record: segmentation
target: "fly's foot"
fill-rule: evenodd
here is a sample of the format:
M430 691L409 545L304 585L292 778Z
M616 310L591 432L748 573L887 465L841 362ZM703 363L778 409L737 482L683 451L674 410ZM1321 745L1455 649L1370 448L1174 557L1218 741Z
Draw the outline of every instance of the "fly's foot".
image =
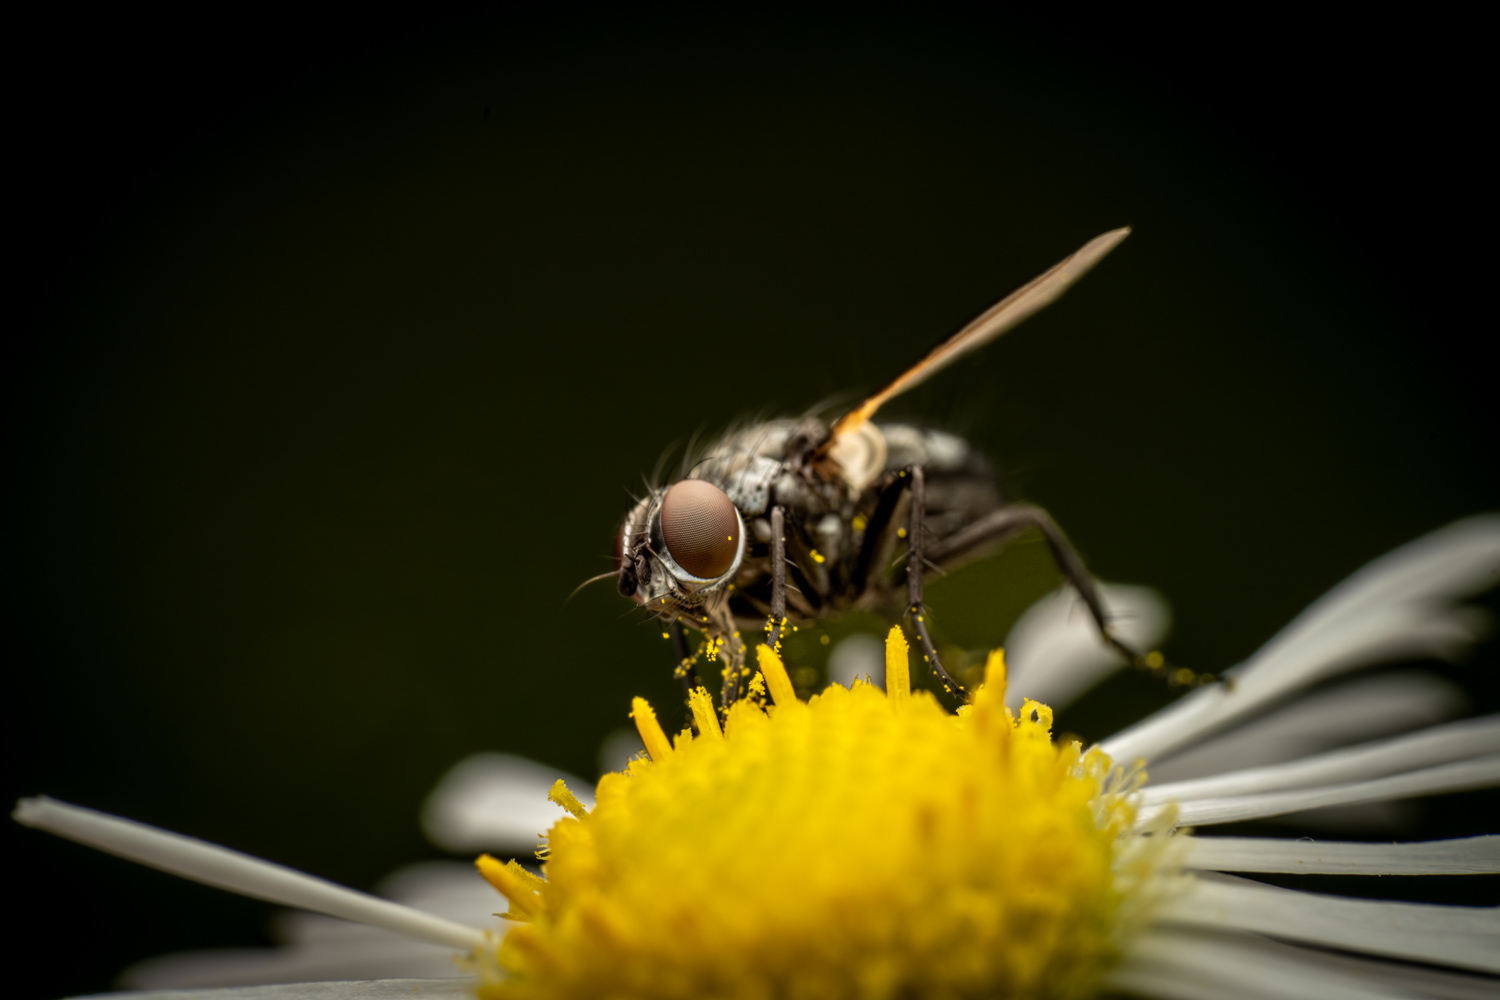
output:
M1219 679L1210 673L1199 673L1185 667L1172 667L1160 651L1154 650L1143 654L1136 652L1107 630L1104 636L1109 645L1124 656L1134 668L1166 682L1170 687L1181 689L1195 688L1217 683Z
M964 686L951 676L943 666L940 658L932 642L927 625L925 608L918 604L908 609L908 614L916 628L925 660L944 689L962 702L967 703L969 699L969 694Z

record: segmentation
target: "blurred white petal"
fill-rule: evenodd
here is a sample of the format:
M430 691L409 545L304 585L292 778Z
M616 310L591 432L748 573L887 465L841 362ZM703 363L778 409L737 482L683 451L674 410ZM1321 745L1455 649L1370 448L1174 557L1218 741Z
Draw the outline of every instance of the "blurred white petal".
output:
M1300 759L1329 749L1437 723L1460 714L1469 702L1460 687L1428 672L1405 672L1352 680L1309 695L1184 752L1151 762L1150 775L1153 784L1181 781Z
M1192 890L1164 904L1158 916L1161 922L1250 931L1311 944L1489 972L1500 972L1500 909L1433 905L1344 898L1290 890L1223 875L1205 874L1197 877Z
M113 1000L473 1000L473 989L467 982L426 978L397 978L369 981L313 982L296 982L276 985L238 986L219 989L195 989L188 995L176 990L152 990L137 992L99 994L73 998L78 1000L108 999Z
M1457 606L1458 600L1500 582L1500 516L1486 515L1464 520L1426 536L1370 563L1306 610L1247 661L1225 674L1234 682L1197 689L1161 711L1101 743L1102 749L1118 762L1159 757L1196 742L1231 723L1317 681L1370 664L1405 657L1457 658L1488 632L1491 616L1479 608Z
M1091 615L1075 591L1065 586L1034 603L1016 622L1005 641L1007 673L1007 705L1017 710L1025 698L1032 698L1058 710L1108 675L1126 665L1125 659L1102 642ZM1147 587L1099 584L1100 597L1116 635L1129 646L1143 651L1157 646L1170 628L1171 616L1166 602L1158 593Z
M369 926L300 911L287 911L277 914L275 932L283 947L201 950L173 953L152 958L129 967L120 975L120 985L135 989L157 989L250 984L405 978L465 978L469 975L453 962L454 950L416 941ZM472 926L495 926L494 912L505 909L505 900L477 874L469 862L424 862L397 870L375 888L379 896Z
M226 949L175 953L149 959L126 970L119 981L130 988L160 988L345 979L460 977L466 975L453 961L453 949L430 946L368 926L298 911L278 913L275 933L285 947L270 949ZM399 869L375 887L378 895L440 916L478 926L495 925L494 911L504 909L505 902L466 862L427 862Z
M1263 818L1263 822L1314 832L1343 835L1388 836L1394 838L1408 834L1419 826L1425 813L1423 802L1418 799L1394 800L1325 807L1288 813Z
M1490 874L1500 872L1500 836L1488 835L1465 838L1400 844L1349 842L1317 842L1305 839L1211 837L1181 837L1189 849L1184 865L1198 869L1237 872L1397 875Z
M1244 795L1362 781L1500 753L1500 714L1456 722L1385 740L1347 748L1271 766L1245 769L1188 781L1150 785L1142 792L1142 801L1149 806L1167 801L1184 802L1202 798Z
M644 745L636 728L631 726L618 728L609 733L601 743L598 753L598 768L600 774L623 772L631 761L644 753Z
M864 633L857 633L842 639L831 650L827 664L828 681L851 689L857 679L868 677L875 686L884 689L885 669L885 643L881 637Z
M1306 963L1266 954L1251 934L1194 935L1190 930L1157 929L1133 943L1130 952L1121 964L1107 974L1106 983L1117 990L1158 1000L1201 1000L1210 997L1226 1000L1403 1000L1411 995L1395 988L1388 989L1340 969L1319 969Z
M548 792L560 778L588 809L593 807L593 784L557 769L520 757L498 753L482 753L468 757L456 765L442 778L423 806L421 816L422 828L431 842L441 848L457 853L489 852L530 856L549 828L567 813L548 800Z
M487 919L496 909L503 909L503 899L492 886L479 876L473 863L466 861L426 861L402 867L386 876L374 889L375 894L424 911L475 926L489 926L493 923Z
M1254 997L1258 1000L1332 1000L1342 997L1423 997L1438 1000L1493 1000L1496 985L1491 979L1308 949L1266 939L1258 935L1184 927L1152 928L1137 941L1123 963L1107 976L1106 984L1124 992L1166 1000L1202 1000L1206 998Z
M125 988L176 989L271 984L302 984L359 979L369 976L378 979L407 978L437 979L454 978L465 984L472 978L454 964L452 951L445 952L389 934L381 935L366 928L363 939L318 947L270 949L222 949L172 953L137 963L123 972L118 982Z

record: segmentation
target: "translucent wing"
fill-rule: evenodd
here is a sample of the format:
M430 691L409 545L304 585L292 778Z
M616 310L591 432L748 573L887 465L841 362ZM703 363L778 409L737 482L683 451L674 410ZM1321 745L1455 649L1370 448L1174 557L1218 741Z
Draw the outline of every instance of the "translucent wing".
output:
M825 455L834 450L840 439L859 430L886 401L919 384L962 355L980 347L1051 303L1126 237L1131 229L1124 227L1100 235L1035 279L1013 292L933 350L924 358L838 421L822 450Z

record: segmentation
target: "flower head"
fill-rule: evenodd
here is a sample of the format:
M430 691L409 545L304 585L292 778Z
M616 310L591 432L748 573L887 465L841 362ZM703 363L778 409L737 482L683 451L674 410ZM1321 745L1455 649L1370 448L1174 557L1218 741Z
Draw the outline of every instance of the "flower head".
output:
M799 702L777 654L760 646L759 664L775 705L742 700L730 709L722 729L702 688L691 697L697 727L668 742L648 704L637 698L634 716L651 756L601 780L596 807L559 821L549 832L543 880L485 858L480 868L512 901L512 917L525 922L507 935L498 959L511 976L482 991L495 997L593 997L612 992L670 997L815 995L835 997L958 996L1072 997L1089 995L1130 929L1139 926L1141 894L1121 892L1145 859L1161 851L1132 832L1134 812L1102 753L1051 741L1051 709L1030 701L1015 715L1006 708L1004 655L990 656L985 685L957 717L906 683L907 643L895 627L887 640L887 692L863 682Z

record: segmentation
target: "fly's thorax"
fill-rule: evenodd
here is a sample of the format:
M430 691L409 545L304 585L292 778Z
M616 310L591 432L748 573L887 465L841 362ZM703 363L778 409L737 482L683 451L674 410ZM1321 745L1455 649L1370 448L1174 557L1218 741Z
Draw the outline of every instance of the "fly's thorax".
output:
M820 421L811 418L803 420L775 420L743 426L727 433L715 443L693 467L692 476L715 483L727 494L746 519L764 516L773 503L786 503L778 496L777 484L786 472L800 468L807 453L827 436L828 427Z
M706 459L694 470L697 476L718 486L745 517L759 517L769 510L774 485L785 466L780 459L738 450Z

